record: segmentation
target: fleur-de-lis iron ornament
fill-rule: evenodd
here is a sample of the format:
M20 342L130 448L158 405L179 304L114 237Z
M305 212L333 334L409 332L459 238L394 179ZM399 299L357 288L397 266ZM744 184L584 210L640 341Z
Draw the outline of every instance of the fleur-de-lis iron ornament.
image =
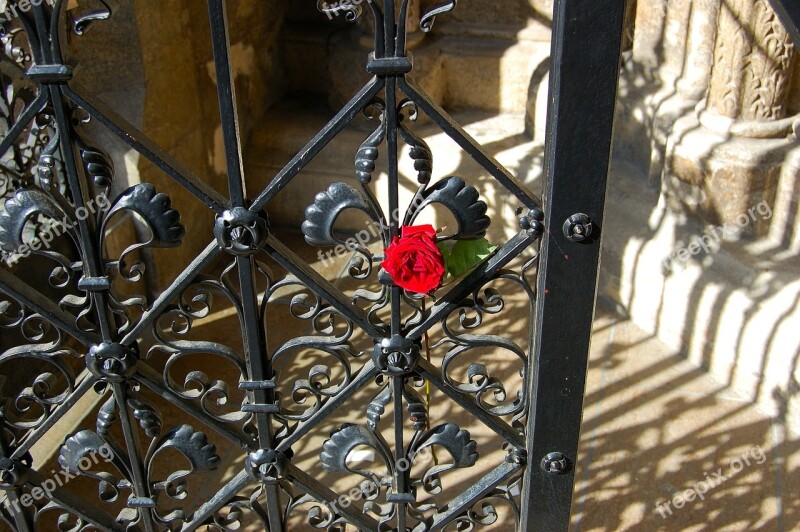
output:
M0 326L17 343L0 354L0 371L20 378L4 387L0 415L0 488L9 495L0 519L21 531L57 524L62 530L192 530L204 525L225 531L252 524L278 532L304 512L307 524L319 529L410 530L468 529L496 521L500 502L519 518L519 491L526 462L526 422L532 349L499 334L478 334L483 323L507 312L504 289L524 294L529 323L535 294L527 277L535 261L533 246L544 231L540 201L412 81L413 58L405 51L409 0L319 3L320 8L354 20L368 11L375 21L375 46L366 63L373 78L252 201L245 197L232 85L225 0L208 0L228 170L229 199L198 179L132 125L74 81L60 24L79 37L113 14L105 1L67 13L67 1L43 2L3 25L4 52L25 83L9 82L0 105L8 134L2 139L4 208L0 210L0 246L17 266L0 269ZM520 203L519 232L437 291L433 299L403 290L377 266L403 226L413 226L422 213L437 204L451 214L456 226L435 237L440 243L483 239L491 221L478 189L465 176L436 177L433 152L414 127L423 112ZM348 296L282 243L269 224L270 201L362 111L377 123L355 154L355 179L331 183L307 209L301 231L310 246L337 246L353 235L334 227L344 211L358 209L375 222L384 252L358 246L347 272L363 285ZM90 136L87 122L98 122L210 208L216 219L208 247L153 299L144 295L148 249L179 247L186 233L177 208L151 184L141 182L113 196L115 173L111 159ZM84 428L66 437L57 458L65 473L95 481L99 504L73 496L68 485L53 486L50 502L20 503L33 489L47 486L47 472L32 461L30 450L87 394L99 394L94 430ZM453 482L459 471L476 467L484 458L478 442L452 419L438 423L429 407L428 386L493 434L505 458L486 467L470 487ZM297 465L298 451L318 427L332 434L316 455L327 474L357 476L358 491L346 505L333 489ZM240 469L200 505L184 506L200 485L224 468L215 443L222 439L242 451L241 461L223 464ZM195 324L221 309L234 309L242 335L224 342L205 340ZM305 335L268 342L270 320L284 309L310 326ZM407 144L418 183L411 203L399 205L399 143ZM116 222L128 216L137 219L142 239L111 256L109 236ZM49 266L48 287L28 286L15 275L28 260ZM359 392L367 393L359 418L341 425L330 418ZM434 4L420 18L420 30L430 32L436 18L457 7L454 0ZM358 470L349 458L354 448L371 447L382 465ZM474 361L476 352L507 352L515 367ZM34 247L31 237L53 228L58 245ZM385 155L386 189L379 195L373 176ZM179 411L190 422L168 426ZM516 374L512 390L500 375ZM430 449L433 464L416 459ZM425 339L437 327L436 342Z

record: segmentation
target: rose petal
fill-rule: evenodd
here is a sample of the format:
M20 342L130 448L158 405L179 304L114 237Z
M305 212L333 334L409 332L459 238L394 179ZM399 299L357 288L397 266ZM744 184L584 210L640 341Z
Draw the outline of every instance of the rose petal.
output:
M402 227L400 239L396 237L386 251L385 259L381 265L390 276L397 286L409 291L419 293L429 293L440 286L445 273L444 260L440 249L436 246L435 239L436 232L431 225Z
M436 236L436 231L432 225L423 225L419 226L405 226L401 228L401 234L403 239L411 237L415 235L422 234L432 238Z

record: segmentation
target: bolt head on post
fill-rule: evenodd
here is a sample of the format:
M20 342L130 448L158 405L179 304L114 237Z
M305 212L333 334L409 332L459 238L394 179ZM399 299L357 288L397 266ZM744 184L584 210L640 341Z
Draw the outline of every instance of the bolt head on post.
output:
M570 464L568 460L561 452L550 452L542 460L541 467L546 473L555 474L565 474L569 469Z
M581 213L577 213L569 217L563 224L563 234L569 239L574 242L584 242L589 240L594 230L593 224L588 215Z

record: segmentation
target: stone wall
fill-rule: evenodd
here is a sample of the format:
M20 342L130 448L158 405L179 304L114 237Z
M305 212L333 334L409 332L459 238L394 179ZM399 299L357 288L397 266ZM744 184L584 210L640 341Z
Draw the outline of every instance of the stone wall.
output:
M618 119L617 157L621 163L611 180L612 234L606 231L605 292L625 308L636 323L713 372L722 382L752 400L757 400L789 424L800 428L800 335L792 324L800 320L800 217L798 213L800 143L796 137L800 96L797 53L766 0L661 0L638 3L633 51L624 67ZM631 176L642 170L648 177L641 181Z

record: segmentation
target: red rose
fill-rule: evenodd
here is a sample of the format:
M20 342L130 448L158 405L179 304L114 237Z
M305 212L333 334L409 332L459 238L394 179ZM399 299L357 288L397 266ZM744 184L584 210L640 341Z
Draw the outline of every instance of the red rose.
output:
M436 232L430 224L422 226L406 226L401 228L401 234L399 238L395 237L391 245L386 249L385 258L381 265L390 276L396 285L409 291L428 294L440 286L445 273L444 258L440 250L436 245Z

